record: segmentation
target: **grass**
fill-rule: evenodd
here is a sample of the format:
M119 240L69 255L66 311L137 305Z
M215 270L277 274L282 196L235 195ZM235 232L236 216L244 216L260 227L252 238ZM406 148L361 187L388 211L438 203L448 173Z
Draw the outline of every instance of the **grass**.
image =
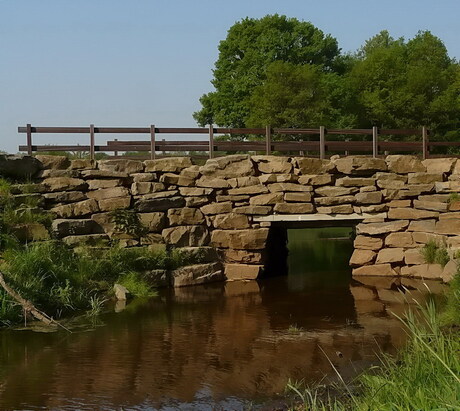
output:
M450 260L450 256L449 258L448 252L445 246L439 245L435 240L430 240L420 251L424 259L425 263L430 264L440 264L443 268Z
M328 387L320 386L304 389L292 383L288 384L288 389L296 394L300 401L292 408L298 410L351 410L366 411L377 410L388 411L423 410L460 410L460 275L458 272L451 285L446 305L441 312L431 300L423 307L417 306L421 313L421 317L410 310L404 318L399 318L407 331L408 341L397 357L382 355L381 365L366 372L351 383L345 383L337 372L340 382L334 386Z

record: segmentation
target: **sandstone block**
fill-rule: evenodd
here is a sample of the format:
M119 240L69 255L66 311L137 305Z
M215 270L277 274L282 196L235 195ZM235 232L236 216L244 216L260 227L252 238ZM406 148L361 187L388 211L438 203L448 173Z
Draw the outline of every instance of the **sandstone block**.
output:
M209 236L208 231L205 226L199 225L194 225L190 226L181 226L166 228L162 230L162 235L166 243L173 245L177 247L193 247L202 246L207 244L209 240Z
M358 204L380 204L382 201L382 193L378 191L374 191L376 192L362 192L355 195L355 203Z
M414 241L419 244L426 244L431 241L433 241L437 243L438 244L445 244L446 242L446 237L442 235L431 233L414 231L412 234Z
M329 160L325 160L313 158L298 157L294 159L296 165L299 170L300 168L300 173L304 175L319 174L330 173L335 169L335 165Z
M385 238L385 247L404 248L408 248L415 247L416 245L413 239L411 232L397 232L391 233Z
M89 219L57 219L52 222L52 230L56 236L56 237L60 238L72 235L79 235L96 234L101 232L97 224L93 220Z
M272 207L270 206L243 206L239 207L235 207L232 211L239 214L252 215L267 215L272 211Z
M94 246L99 247L102 245L107 245L109 238L106 234L87 234L89 235L84 235L68 236L63 238L62 241L68 245L73 247L78 246L86 245L87 246Z
M235 264L225 264L225 275L228 281L243 280L254 280L260 277L263 271L263 265L257 265Z
M373 265L369 265L356 268L353 269L352 274L354 276L397 276L397 272L392 268L391 264L375 264Z
M460 235L460 219L442 219L444 220L439 220L436 224L436 233L438 234L451 235Z
M183 186L186 187L190 187L194 186L195 182L196 181L192 178L184 176L171 173L164 173L160 178L160 182L164 184L173 185Z
M255 186L250 186L231 189L228 190L228 194L231 195L249 195L264 194L269 192L269 191L266 186L260 185L253 185Z
M259 252L243 250L227 249L223 253L223 257L225 262L230 263L254 264L262 264L264 260L265 256L264 252Z
M403 221L395 221L378 223L374 223L364 224L364 223L357 225L356 230L357 228L357 234L369 235L372 236L384 234L401 231L407 228L409 224L409 221L401 220Z
M374 178L370 178L350 177L344 177L336 180L336 185L338 186L349 187L356 187L375 186L376 179Z
M88 185L84 180L75 178L63 177L53 177L45 179L42 183L48 191L54 192L59 191L83 191L87 189Z
M314 212L314 208L313 204L309 203L279 203L274 206L274 211L275 213L284 214L303 214L312 213Z
M236 188L247 187L261 184L260 175L260 177L250 176L246 176L242 177L232 178L227 180L230 185L232 188Z
M115 198L103 199L98 201L98 204L100 211L111 211L119 209L126 209L130 208L131 204L131 198L132 197L129 196L125 197L119 197Z
M216 197L216 201L219 202L229 202L227 201L236 202L247 202L249 203L250 196L248 195L217 195Z
M436 220L427 220L423 221L411 221L411 222L409 226L408 231L415 231L433 233L435 232L435 228Z
M401 267L401 276L408 277L422 278L431 279L441 279L442 277L443 269L441 265L437 264L420 264L422 265L407 266Z
M447 212L439 215L439 220L445 220L460 219L460 212Z
M404 253L404 261L406 265L420 265L425 263L424 258L421 252L421 248L411 248L413 249L406 250Z
M137 204L137 208L139 212L145 212L166 211L171 208L179 208L185 206L185 201L183 197L173 196L174 197L156 198L146 198L139 200Z
M146 172L171 172L175 173L192 166L191 158L187 157L169 157L165 158L151 160L146 160L144 163Z
M219 281L224 281L225 279L221 264L214 262L215 263L202 264L198 264L182 267L171 272L172 284L175 287L180 287L204 284Z
M267 186L270 192L274 193L275 192L310 192L313 190L311 186L307 186L293 183L274 183Z
M373 251L372 250L360 249L355 249L351 257L349 264L352 267L357 267L361 266L368 265L374 262L375 259L377 254Z
M383 159L374 158L368 157L346 157L344 158L340 158L334 161L335 164L338 171L344 174L353 175L371 175L379 171L387 171L387 165Z
M207 160L206 164L200 168L201 175L208 176L226 178L235 178L245 176L251 176L255 175L255 170L253 162L250 159L248 155L242 155L236 154Z
M86 194L78 191L70 191L68 192L57 192L47 193L43 194L43 197L47 203L68 203L80 201L87 199Z
M67 204L55 207L50 211L54 212L60 218L71 218L73 217L90 215L99 211L98 205L96 201L92 199L84 200L84 201Z
M168 214L169 226L190 225L194 225L203 224L205 221L203 213L199 209L183 207L184 208L168 209Z
M135 183L142 182L151 182L158 181L158 179L157 174L153 173L132 173L134 174L130 174L130 176Z
M98 200L102 200L114 198L119 197L126 197L130 196L129 190L127 188L123 187L114 187L112 188L101 189L94 191L88 192L87 197L93 199Z
M364 187L360 187L359 190L361 193L368 192L373 192L378 191L376 186L362 186Z
M97 164L99 169L105 171L112 171L121 172L129 174L143 172L144 166L142 162L137 160L123 159L110 159L108 160L99 160Z
M229 248L241 250L257 250L264 249L265 247L268 235L269 229L265 228L258 229L232 230L214 230L211 235L211 244L220 248Z
M210 203L210 201L208 197L186 197L185 200L186 207L200 207Z
M92 169L97 167L94 165L92 160L88 159L72 159L74 160L70 160L70 164L69 168L72 170L79 170Z
M449 181L445 182L436 182L435 185L435 189L436 193L445 193L460 192L460 181Z
M144 226L148 228L149 232L159 233L165 228L167 221L165 213L161 212L154 212L150 213L140 213L138 214L140 221Z
M445 266L441 275L441 279L446 283L451 282L458 271L459 265L459 264L458 260L450 260Z
M406 219L407 220L415 220L424 219L437 218L440 214L437 212L408 208L391 208L388 212L388 219L402 220Z
M447 211L448 207L447 203L431 201L424 201L414 200L414 206L416 209L420 209L439 212L443 212Z
M180 171L180 175L194 179L197 179L200 175L200 167L197 165L192 165L192 166L185 168Z
M11 229L11 233L21 242L40 241L47 240L50 238L50 234L44 225L39 223L26 223L22 224L18 224L14 225Z
M66 156L44 155L36 155L35 158L41 163L43 168L50 169L59 169L63 170L69 168L70 166L70 161Z
M251 198L250 199L250 205L273 205L278 203L283 202L283 194L281 193L269 193L267 194L263 194L255 196ZM310 193L305 193L308 194Z
M402 174L416 172L426 172L426 168L418 158L414 156L406 155L388 155L385 160L388 166L388 170L391 172Z
M206 215L211 215L229 213L232 211L233 207L231 202L224 202L222 203L212 203L208 205L206 205L202 207L201 208L202 213Z
M162 191L166 189L165 185L163 183L155 182L134 182L131 186L131 191L133 195L143 195L157 192Z
M442 182L443 180L443 174L441 173L436 174L422 173L409 173L408 176L408 184L426 184L438 182Z
M365 236L363 235L357 235L354 241L354 248L357 249L371 250L376 251L381 249L383 245L383 241L381 238Z
M90 169L89 170L85 170L81 171L81 175L86 179L100 179L107 178L111 179L126 178L128 177L128 174L124 172L106 170L102 170Z
M250 227L249 220L247 216L243 214L230 213L228 214L216 215L212 220L214 228L219 229L245 229Z
M320 197L314 198L315 205L316 204L320 206L331 206L345 204L352 204L355 202L355 198L352 194L351 196L328 197Z
M404 188L405 186L405 181L387 179L385 180L377 180L377 186L382 189L398 190Z
M428 173L434 173L432 174L441 173L450 173L452 172L457 161L457 158L439 158L435 159L427 159L421 162L426 168Z
M225 179L219 178L215 178L204 176L200 177L195 183L197 187L214 188L229 188L230 184Z
M388 203L388 207L393 208L398 208L411 207L412 203L412 200L393 200Z
M403 263L404 259L404 249L402 248L385 248L381 250L380 250L378 254L376 262L377 264L394 263L399 263L397 264Z
M103 179L99 180L87 180L88 188L88 190L95 190L100 189L117 187L122 185L122 181L119 179L114 180L108 179Z
M184 196L206 196L212 194L213 190L212 188L204 188L184 187L180 187L179 190L180 194Z
M382 213L388 211L388 206L385 204L373 204L375 205L361 206L360 209L361 209L360 212L363 213Z
M334 179L333 175L329 174L321 174L317 175L304 175L300 176L298 180L299 184L309 185L314 186L320 186L324 185L333 184L334 183Z
M356 188L352 187L346 187L326 186L322 186L324 187L319 187L315 189L315 194L325 197L333 197L350 195L354 194L358 191Z
M273 174L277 173L282 174L291 173L293 166L288 157L270 156L252 156L252 160L257 164L258 171L262 173Z
M288 192L284 194L284 200L287 202L311 202L312 196L311 198L311 193L307 192Z
M316 212L319 214L351 214L355 211L354 210L353 206L349 204L343 204L339 205L335 205L322 207L316 207Z

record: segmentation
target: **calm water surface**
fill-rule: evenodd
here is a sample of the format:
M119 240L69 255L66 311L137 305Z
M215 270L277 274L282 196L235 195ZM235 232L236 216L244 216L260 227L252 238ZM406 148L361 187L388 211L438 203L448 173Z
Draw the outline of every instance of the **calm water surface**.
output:
M351 280L347 263L352 250L350 240L324 237L348 236L348 229L328 232L298 230L289 232L290 244L289 275L257 282L239 282L165 291L157 298L146 301L132 301L124 310L103 315L99 323L75 328L72 334L64 332L47 333L8 330L0 332L0 409L107 410L216 410L270 409L289 380L316 381L333 373L327 355L344 377L349 378L376 361L376 354L382 351L391 352L404 341L404 332L389 312L401 313L405 310L404 297L398 290L400 282L394 279L376 278L362 278L359 282ZM421 281L407 280L403 284L411 289L412 297L423 298L427 290ZM432 281L428 287L438 293L442 286Z

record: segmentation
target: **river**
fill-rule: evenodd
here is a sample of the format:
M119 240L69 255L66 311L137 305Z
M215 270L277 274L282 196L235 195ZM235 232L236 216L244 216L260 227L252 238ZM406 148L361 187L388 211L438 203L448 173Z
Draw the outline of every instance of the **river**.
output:
M422 299L427 295L426 283L435 294L442 290L440 283L373 277L352 280L347 263L352 251L349 229L289 231L289 275L253 282L237 282L161 291L158 297L147 300L135 300L124 307L114 307L95 322L79 319L71 322L73 333L62 331L50 333L31 331L5 330L0 332L0 409L103 410L223 410L268 409L279 401L288 380L311 382L334 377L331 361L344 378L352 378L361 370L375 363L380 352L392 352L404 342L404 331L391 313L402 314L407 307L403 300ZM401 285L408 287L412 291L401 292Z

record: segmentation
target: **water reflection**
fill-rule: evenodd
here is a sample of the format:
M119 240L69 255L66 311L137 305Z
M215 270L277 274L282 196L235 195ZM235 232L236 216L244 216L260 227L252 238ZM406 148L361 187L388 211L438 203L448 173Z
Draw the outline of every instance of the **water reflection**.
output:
M7 331L0 333L0 409L221 409L243 409L252 401L261 402L282 392L288 379L316 380L331 372L331 366L323 351L346 378L375 361L378 350L390 351L402 342L404 334L397 320L389 312L401 313L404 309L404 296L397 290L401 284L398 280L383 278L363 278L358 282L350 280L348 269L340 271L324 266L324 272L314 265L318 262L310 256L310 270L303 276L294 270L290 276L258 282L239 282L165 291L159 298L144 302L134 301L123 311L105 315L102 319L105 325L89 331L47 334ZM347 255L347 242L323 240L323 248L339 247L333 252L332 262L340 267L340 249ZM423 296L427 289L421 282L413 280L406 283L417 297ZM437 282L429 285L434 292L440 289ZM301 253L293 259L305 258L305 247Z

